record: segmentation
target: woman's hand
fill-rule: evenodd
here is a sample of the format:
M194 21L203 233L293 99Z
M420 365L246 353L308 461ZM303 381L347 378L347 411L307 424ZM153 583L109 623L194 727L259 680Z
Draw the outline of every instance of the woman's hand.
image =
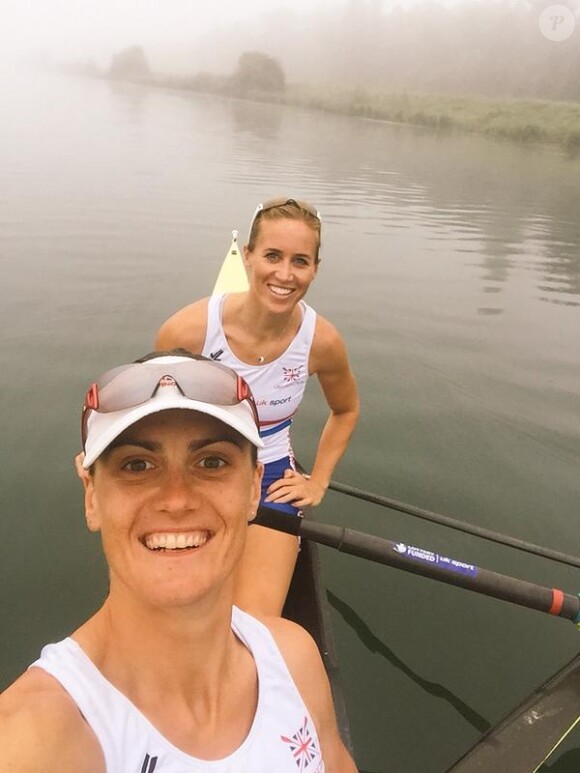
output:
M290 503L296 507L316 506L321 502L326 492L326 486L325 486L308 476L291 469L286 469L284 473L284 477L276 481L269 486L265 502Z

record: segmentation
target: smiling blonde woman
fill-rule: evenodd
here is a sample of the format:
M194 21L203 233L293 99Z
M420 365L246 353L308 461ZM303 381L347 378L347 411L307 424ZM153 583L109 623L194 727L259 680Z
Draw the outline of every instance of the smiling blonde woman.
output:
M259 459L264 464L261 503L300 516L302 508L318 505L324 496L335 468L345 450L358 418L359 402L354 376L349 364L345 343L334 325L318 314L303 300L319 269L321 238L321 214L308 202L280 196L258 205L252 219L247 243L243 250L249 285L247 292L216 295L198 301L180 310L164 323L157 334L155 345L158 349L181 347L192 352L200 352L233 368L249 383L255 396L264 448L259 451ZM250 531L237 583L236 602L243 608L256 613L280 615L296 561L299 541L294 537L254 525ZM307 380L312 374L317 376L329 409L329 415L321 434L311 472L308 476L297 471L291 444L290 427L303 396Z

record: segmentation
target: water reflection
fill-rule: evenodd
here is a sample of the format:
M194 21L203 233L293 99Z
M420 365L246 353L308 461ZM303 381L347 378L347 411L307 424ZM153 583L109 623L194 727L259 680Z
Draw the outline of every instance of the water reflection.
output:
M424 678L415 672L402 660L383 642L376 636L362 619L350 606L328 590L327 594L330 604L341 615L344 620L355 632L370 653L378 653L430 696L443 700L454 709L471 725L477 730L482 733L490 729L491 723L444 686L440 684Z
M266 105L256 102L250 102L243 100L231 100L230 104L234 127L237 134L248 133L261 140L268 140L275 139L279 133L282 121L282 113L270 105Z
M434 135L428 131L368 121L355 121L332 116L332 131L326 129L313 139L311 131L301 133L300 124L290 124L285 108L240 103L236 108L236 127L266 140L275 132L283 147L286 141L302 147L314 174L307 179L311 186L321 191L321 209L327 192L330 214L340 213L341 219L365 220L365 234L381 236L408 231L421 231L424 251L433 250L435 257L455 255L454 270L459 270L461 255L477 256L482 293L516 281L522 272L531 274L542 300L554 302L556 296L580 294L580 259L573 248L580 240L580 225L572 214L566 193L576 202L573 179L580 169L580 160L568 161L569 169L559 154L466 137ZM478 306L478 314L494 316L505 311L506 299L496 298L494 304ZM557 184L560 195L554 197L545 192ZM558 302L574 306L578 301L559 297ZM305 181L304 169L298 169L298 182ZM284 159L277 157L277 173Z
M544 763L544 765L539 769L539 773L543 771L550 771L550 773L577 773L580 769L580 749L575 749L568 752L551 764Z
M126 120L129 124L136 125L141 125L146 119L146 115L147 107L154 93L151 88L135 84L125 83L121 81L112 80L105 83L110 93L111 98L110 103L112 110L118 110L123 112L122 120Z

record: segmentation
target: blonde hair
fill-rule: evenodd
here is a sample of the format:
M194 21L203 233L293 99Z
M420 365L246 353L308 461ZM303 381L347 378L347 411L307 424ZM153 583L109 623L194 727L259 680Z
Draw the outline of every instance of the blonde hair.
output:
M321 245L321 222L320 215L309 203L289 198L273 199L258 206L251 223L247 246L250 252L255 249L255 244L260 232L260 225L263 220L274 221L278 219L285 219L301 221L307 224L317 235L317 242L315 258L315 262L319 263L319 253Z

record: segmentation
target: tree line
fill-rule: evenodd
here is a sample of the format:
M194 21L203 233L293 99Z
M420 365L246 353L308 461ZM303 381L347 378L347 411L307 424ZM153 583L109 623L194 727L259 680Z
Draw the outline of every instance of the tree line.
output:
M286 82L324 88L325 84L385 92L417 92L502 98L563 100L580 101L580 0L558 0L557 5L567 5L577 16L577 28L567 40L557 42L542 36L538 19L551 0L425 0L411 7L397 5L397 0L334 0L327 7L318 3L309 15L292 9L291 4L265 14L257 24L254 18L191 41L191 72L160 72L146 61L148 52L131 51L122 62L113 62L111 76L168 82L185 87L244 96L253 90L268 92L284 91Z
M241 48L263 51L279 60L290 82L333 83L376 88L384 91L406 90L502 97L580 100L580 0L558 0L558 5L566 5L577 15L577 27L569 39L557 43L543 36L539 27L540 14L550 4L548 0L462 0L458 2L427 0L413 7L402 7L391 0L346 0L345 4L326 7L307 18L290 10L276 10L262 19L259 26L253 23L216 38L208 38L207 45L220 52L222 42L239 55Z

